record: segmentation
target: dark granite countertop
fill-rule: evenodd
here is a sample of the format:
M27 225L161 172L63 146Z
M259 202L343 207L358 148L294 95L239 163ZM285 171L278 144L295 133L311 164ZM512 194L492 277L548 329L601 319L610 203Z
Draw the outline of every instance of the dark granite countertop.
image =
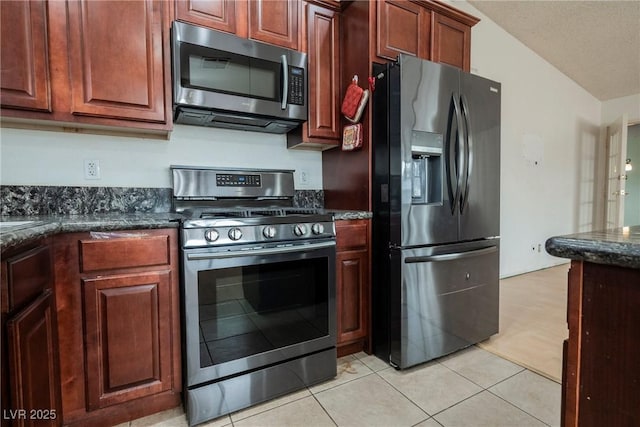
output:
M632 268L640 268L640 225L600 231L586 232L569 235L552 237L546 241L545 248L549 254L559 257L586 261L594 263L613 265Z
M107 214L69 215L19 216L0 216L0 222L4 223L0 228L0 247L3 251L9 248L28 243L34 240L59 233L73 232L104 231L135 229L148 229L177 227L180 216L173 213L111 213ZM14 224L8 225L11 222L21 222Z
M345 210L325 209L323 211L327 213L333 214L335 220L345 220L366 219L372 219L372 212L368 211Z
M3 250L28 243L34 240L59 233L76 232L123 230L132 229L151 229L156 228L179 227L180 214L168 213L116 213L73 215L8 216L0 216L0 222L7 225L0 224L0 249ZM336 220L363 219L371 218L371 212L364 211L336 210L328 209L324 212L333 214ZM17 222L9 226L10 222Z

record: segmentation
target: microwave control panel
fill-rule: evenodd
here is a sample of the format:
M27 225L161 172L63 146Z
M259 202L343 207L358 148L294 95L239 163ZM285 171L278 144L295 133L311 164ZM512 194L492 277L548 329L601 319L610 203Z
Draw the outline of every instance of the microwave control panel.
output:
M289 104L304 105L305 101L304 99L305 87L304 69L299 67L289 66L289 87L288 102Z

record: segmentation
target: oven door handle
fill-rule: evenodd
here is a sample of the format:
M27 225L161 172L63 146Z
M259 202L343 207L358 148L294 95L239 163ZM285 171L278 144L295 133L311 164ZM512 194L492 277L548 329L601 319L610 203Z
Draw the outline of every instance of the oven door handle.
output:
M329 242L316 243L304 245L296 245L271 248L257 249L251 249L213 253L193 253L187 254L187 260L221 259L242 256L271 255L294 252L307 252L307 251L335 246L335 241L327 241Z

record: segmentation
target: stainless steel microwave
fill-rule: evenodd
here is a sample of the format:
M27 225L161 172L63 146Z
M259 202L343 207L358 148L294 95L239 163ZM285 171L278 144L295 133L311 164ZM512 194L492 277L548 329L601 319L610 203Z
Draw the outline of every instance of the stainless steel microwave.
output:
M174 123L217 127L275 133L285 133L307 120L308 105L307 86L308 79L306 54L288 49L238 37L231 34L175 21L172 26L172 58Z

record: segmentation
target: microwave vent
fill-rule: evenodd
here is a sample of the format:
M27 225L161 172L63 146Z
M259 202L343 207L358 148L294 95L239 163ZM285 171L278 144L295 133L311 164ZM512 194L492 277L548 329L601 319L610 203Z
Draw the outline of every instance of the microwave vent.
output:
M266 127L273 121L256 118L241 117L237 116L229 115L221 115L213 114L210 121L213 125L222 123L258 127Z

